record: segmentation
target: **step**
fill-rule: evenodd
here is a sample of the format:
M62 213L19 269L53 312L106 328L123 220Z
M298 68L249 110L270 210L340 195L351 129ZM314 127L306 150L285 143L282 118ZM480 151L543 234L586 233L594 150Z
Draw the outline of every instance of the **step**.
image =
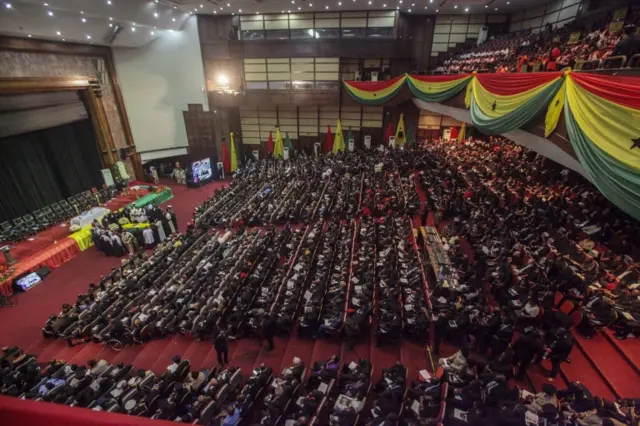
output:
M127 347L120 353L128 351L133 352L137 348L141 348L141 350L137 351L134 358L131 362L137 368L142 368L149 369L153 366L157 359L159 354L166 349L170 341L169 337L166 338L153 340L142 346ZM119 359L120 355L115 358ZM120 362L126 362L125 360Z
M283 362L285 352L287 348L288 340L286 337L276 336L274 339L274 346L273 350L269 350L267 344L262 345L254 361L253 368L257 367L262 364L264 364L273 368L275 374L279 374L283 370L279 368ZM287 366L291 361L292 360L287 360Z
M167 369L165 368L172 363L172 358L177 355L181 357L181 359L188 359L183 356L188 348L194 341L191 337L188 337L178 334L171 337L167 344L162 352L158 353L156 358L152 365L149 367L145 365L135 366L137 367L149 369L155 372L161 372Z
M241 368L245 378L249 376L254 367L255 362L261 349L263 346L261 339L253 338L243 339L236 342L233 352L229 351L231 365L237 366ZM207 361L211 355L215 358L215 351L207 357Z
M638 393L638 383L640 383L640 376L638 373L617 350L611 342L598 332L592 339L587 339L578 333L573 333L576 341L594 368L610 386L616 395L620 398L627 398L636 397Z
M593 367L580 347L576 344L570 356L571 363L563 363L561 367L561 373L566 381L578 381L582 383L591 391L593 395L601 397L605 399L612 400L617 399L614 393Z
M626 360L636 372L640 374L640 339L634 338L629 338L622 340L616 339L613 331L609 329L605 329L602 333Z
M200 341L192 340L190 344L184 353L183 358L189 360L192 368L198 370L207 369L211 370L214 365L208 365L204 364L205 359L206 359L210 352L214 350L211 340L206 340Z
M425 369L433 374L433 370L427 352L426 347L415 342L406 340L403 340L400 346L400 361L407 367L409 380L417 379L419 371Z

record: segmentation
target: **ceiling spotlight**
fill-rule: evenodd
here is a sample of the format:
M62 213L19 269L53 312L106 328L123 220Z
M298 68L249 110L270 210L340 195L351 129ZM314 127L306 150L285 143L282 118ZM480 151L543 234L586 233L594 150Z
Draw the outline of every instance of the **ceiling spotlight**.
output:
M154 17L157 18L158 18L158 13L154 13Z
M295 4L295 0L291 0L291 3L294 4Z
M217 11L215 10L212 12L215 14L217 14Z
M153 31L149 34L152 36L156 35L155 34Z
M408 9L408 11L410 14L412 10L410 9Z
M221 5L220 10L223 10L223 7Z
M498 8L495 8L495 11L498 11Z
M173 8L176 9L177 9L177 6L174 5Z
M111 23L109 23L109 27L113 27L113 24Z
M438 11L440 10L436 9L436 13L440 12Z
M67 40L63 38L62 40L63 42Z
M256 12L256 15L259 15L259 12Z
M110 5L112 4L112 1L111 0L107 0L107 4Z
M89 35L86 36L87 39L91 39L91 36Z
M5 3L5 7L8 9L11 9L12 8L12 4L10 3Z
M290 15L291 11L292 10L287 10L287 14L288 12Z
M343 4L340 2L338 2L338 6L341 6Z
M509 5L510 3L508 0L506 4Z
M402 4L403 2L404 1L400 0L399 3Z
M372 3L372 1L369 1L368 4L371 5ZM386 5L383 6L386 7Z
M382 4L384 5L382 6L386 8L386 4ZM371 4L371 2L368 3Z
M86 23L86 20L87 19L83 18L80 20L84 23Z
M326 8L328 11L329 7L330 6L325 6L325 10Z
M198 5L201 7L199 8L203 8L203 5L202 4Z
M113 18L111 17L108 18L110 19L108 20L113 21Z
M132 32L135 32L136 30L135 26L134 28L133 26L131 29Z
M314 5L311 3L310 2L309 7L312 7Z
M84 14L84 12L82 11L79 12L82 14Z
M230 3L227 3L227 7L230 7Z
M242 11L242 9L239 9L239 13L243 12Z
M414 2L413 4L412 2L412 7L415 6Z
M48 11L48 15L50 16L54 16L54 13L52 11Z
M61 32L60 31L56 31L56 33L59 37L61 34Z
M28 38L31 38L33 36L30 34L28 34Z
M157 2L158 4L158 0L154 0L156 4Z
M399 7L396 7L396 10L399 10Z
M177 20L174 18L172 18L172 21L174 22Z
M45 1L44 6L48 6L48 2L47 4Z
M469 8L465 8L465 12L468 12L469 10Z
M455 4L454 9L457 9L459 7L456 5Z

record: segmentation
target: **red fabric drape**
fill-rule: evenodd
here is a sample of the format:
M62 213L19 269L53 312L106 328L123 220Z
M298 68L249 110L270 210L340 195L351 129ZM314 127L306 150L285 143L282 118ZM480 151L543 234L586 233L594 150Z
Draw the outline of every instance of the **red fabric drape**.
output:
M571 73L570 78L581 87L598 96L620 105L635 109L640 109L640 77L617 76L580 73Z
M333 148L333 137L332 135L330 126L328 126L327 131L327 133L325 141L325 152L331 152Z
M529 90L547 83L563 75L563 72L540 72L538 73L515 73L506 75L503 73L484 73L476 75L478 82L488 91L494 94L504 96L517 94Z
M412 73L411 78L425 82L446 82L463 79L469 76L469 74L458 74L436 75L413 75Z
M226 144L226 142L223 142L222 146L223 144L222 150L223 148L222 157L223 167L226 175L230 173L230 157Z
M457 127L452 127L450 135L450 139L457 139L459 132Z
M384 139L384 143L386 146L389 142L389 138L394 135L393 131L393 127L391 122L389 122L387 128L385 132Z
M345 82L350 86L357 89L368 91L378 91L386 88L396 83L400 80L404 78L404 74L395 78L389 80L383 81L351 81Z
M273 139L272 132L269 132L269 135L267 143L267 156L269 156L273 154L274 150L274 143Z

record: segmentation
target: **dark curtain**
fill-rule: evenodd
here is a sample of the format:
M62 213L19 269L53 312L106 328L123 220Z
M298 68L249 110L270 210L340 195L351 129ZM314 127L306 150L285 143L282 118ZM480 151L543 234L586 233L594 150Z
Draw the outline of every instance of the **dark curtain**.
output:
M94 133L90 121L86 119L80 121L51 128L0 139L0 222L22 216L93 187L100 187L102 183L100 158Z

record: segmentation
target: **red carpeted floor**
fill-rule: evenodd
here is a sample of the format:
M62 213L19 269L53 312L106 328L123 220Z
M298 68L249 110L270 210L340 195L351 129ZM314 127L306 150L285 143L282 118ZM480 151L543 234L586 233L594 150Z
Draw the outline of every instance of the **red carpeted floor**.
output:
M91 248L55 270L40 284L27 293L16 295L16 307L0 309L0 346L10 345L24 347L44 361L55 358L75 363L83 363L92 358L129 363L158 372L164 370L173 355L178 354L191 361L193 368L212 368L216 363L216 354L209 342L197 342L179 335L151 342L145 345L128 347L118 353L98 344L86 344L68 348L65 342L42 339L40 329L47 317L60 309L61 304L72 300L91 283L120 263L120 259L106 257ZM405 340L400 345L377 348L373 345L370 333L362 337L351 351L347 351L344 343L338 341L305 339L297 336L296 326L290 336L275 338L275 350L269 351L258 339L244 339L231 343L229 353L232 364L241 367L246 373L263 362L279 372L290 363L295 355L308 365L317 360L324 360L335 353L345 362L361 358L369 358L374 365L376 378L380 375L381 370L399 360L409 368L409 377L413 379L420 369L432 370L426 348ZM638 386L629 388L630 384L637 383L638 374L634 367L630 370L620 363L638 359L637 341L618 342L628 354L629 359L622 356L622 350L614 349L617 357L611 362L614 352L609 351L599 357L596 345L614 345L602 335L602 339L589 342L595 352L591 354L591 346L586 350L599 365L609 364L601 369L616 388L618 394L627 397L638 397ZM575 348L571 364L563 364L563 374L570 380L578 380L584 383L597 395L612 399L616 396L580 348ZM167 203L172 205L178 217L181 230L192 217L193 208L210 195L214 189L225 184L216 182L197 189L189 189L182 186L171 185L175 198ZM533 366L528 375L535 390L539 390L547 374L541 367ZM443 344L440 356L452 354L457 348ZM433 215L429 214L428 224L433 224ZM414 218L414 225L420 225L420 218ZM557 384L561 388L564 384L560 377ZM418 191L422 202L427 197Z

